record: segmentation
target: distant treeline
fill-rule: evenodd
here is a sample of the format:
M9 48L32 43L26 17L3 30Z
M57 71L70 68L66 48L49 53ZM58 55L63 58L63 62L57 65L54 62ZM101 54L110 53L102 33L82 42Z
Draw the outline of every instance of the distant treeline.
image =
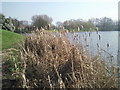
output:
M106 17L102 17L104 18L93 18L88 20L93 23L94 23L95 26L98 27L99 30L102 31L117 31L118 29L118 21L112 20L113 19Z
M70 31L72 30L77 31L92 31L98 29L96 30L105 31L113 31L118 30L118 21L115 21L110 18L106 17L100 18L92 18L86 21L87 20L80 19L74 20L76 19L67 20L63 22L58 21L55 26L52 23L53 19L47 15L36 15L32 16L31 20L33 21L30 24L29 22L25 20L21 20L21 21L17 19L9 17L10 18L5 17L5 15L1 14L0 15L0 28L10 31L18 33L29 33L34 30L38 29L55 30L53 29L57 30L66 29Z
M98 29L100 31L117 31L118 29L118 21L115 21L110 18L106 17L102 17L104 18L92 18L87 21L85 21L81 19L73 20L75 19L69 20L68 20L62 23L63 22L57 22L57 27L64 26L66 29L71 30L80 28L80 30L86 30L84 31L88 30L87 31Z

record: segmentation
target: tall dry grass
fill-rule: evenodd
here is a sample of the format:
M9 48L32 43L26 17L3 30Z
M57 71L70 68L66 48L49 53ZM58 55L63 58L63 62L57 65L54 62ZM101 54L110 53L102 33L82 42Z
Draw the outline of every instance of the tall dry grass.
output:
M22 49L20 51L21 56L20 60L21 66L22 69L16 74L20 79L20 87L35 88L116 88L117 86L116 70L115 66L107 67L105 63L100 56L97 56L93 58L88 54L83 54L83 49L80 45L79 47L70 43L70 41L63 35L50 33L46 31L34 31L31 36L28 36L25 40L22 45Z

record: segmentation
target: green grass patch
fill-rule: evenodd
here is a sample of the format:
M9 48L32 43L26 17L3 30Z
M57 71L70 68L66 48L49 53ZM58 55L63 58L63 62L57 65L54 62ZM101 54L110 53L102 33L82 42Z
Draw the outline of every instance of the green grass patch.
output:
M14 48L17 47L18 43L24 39L24 36L21 35L16 33L4 30L1 30L0 28L0 37L2 37L2 50L10 48Z

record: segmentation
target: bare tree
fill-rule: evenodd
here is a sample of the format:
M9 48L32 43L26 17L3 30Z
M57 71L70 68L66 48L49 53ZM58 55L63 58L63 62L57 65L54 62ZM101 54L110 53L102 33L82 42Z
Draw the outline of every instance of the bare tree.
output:
M41 27L44 28L50 24L52 23L52 18L46 15L34 15L32 18L32 25L38 28L39 29L41 29Z

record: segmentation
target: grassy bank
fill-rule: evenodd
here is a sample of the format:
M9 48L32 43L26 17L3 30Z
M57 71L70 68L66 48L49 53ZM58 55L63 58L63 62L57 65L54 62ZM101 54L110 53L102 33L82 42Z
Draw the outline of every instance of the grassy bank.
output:
M1 34L0 33L0 37L2 37L2 49L4 50L5 49L12 48L16 47L18 43L22 40L23 40L24 37L22 35L12 32L4 30L0 30Z

